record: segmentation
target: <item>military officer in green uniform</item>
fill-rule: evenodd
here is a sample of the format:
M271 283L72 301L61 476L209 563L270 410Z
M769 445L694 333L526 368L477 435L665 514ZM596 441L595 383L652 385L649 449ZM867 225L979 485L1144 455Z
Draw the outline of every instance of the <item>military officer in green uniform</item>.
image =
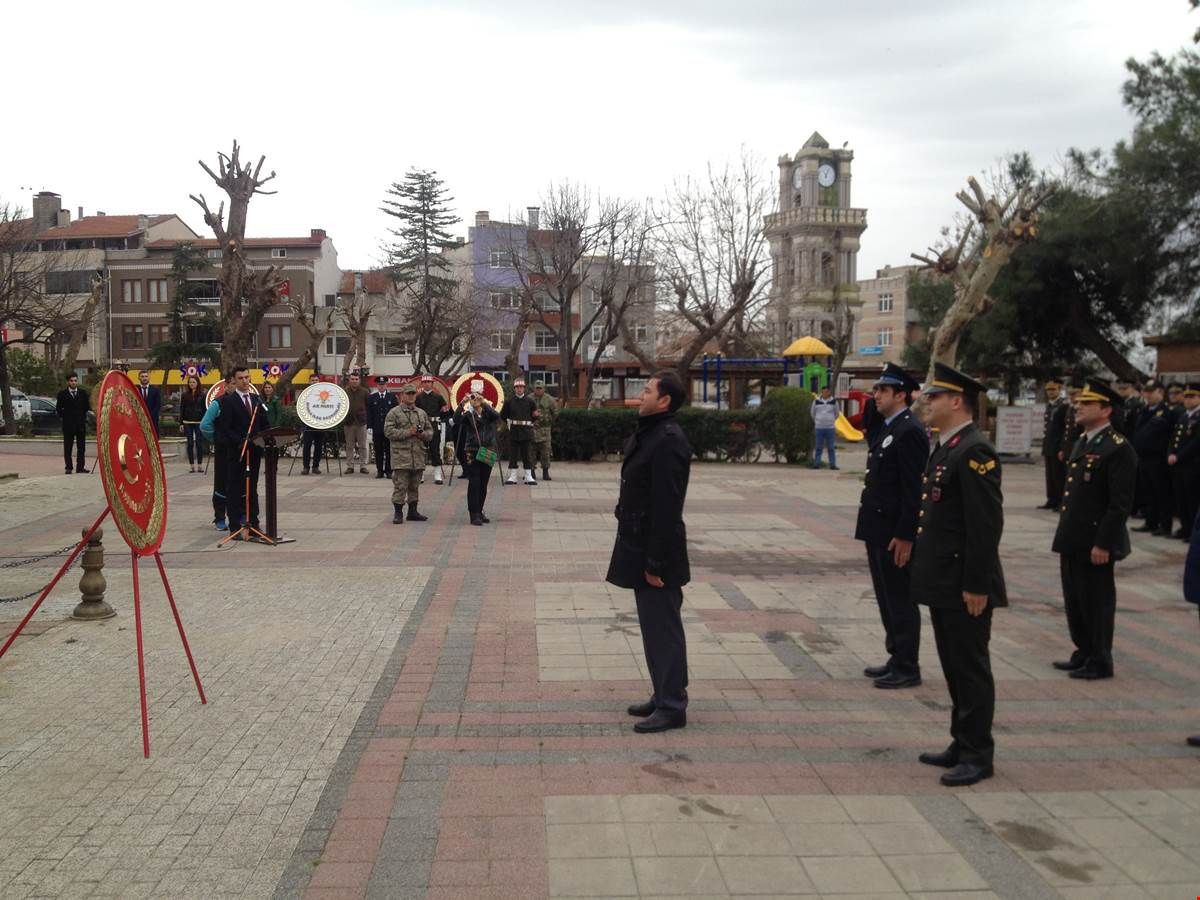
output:
M393 523L400 524L404 521L403 508L407 500L409 521L426 521L427 517L419 513L418 506L420 481L428 456L427 444L433 439L433 425L425 411L416 406L417 385L410 381L401 390L401 404L388 412L384 422L384 433L390 442L391 449L393 490L392 501L394 510Z
M938 653L952 703L950 747L939 753L920 753L920 762L949 769L940 778L946 786L972 785L993 775L995 686L990 665L989 644L993 609L1008 605L999 552L1003 521L1000 462L994 448L973 421L978 402L985 401L985 387L950 366L936 362L933 380L923 388L927 399L927 424L939 431L938 442L928 459L922 484L922 502L911 563L911 596L919 603L928 605Z
M1076 420L1084 432L1070 452L1058 526L1051 547L1059 556L1065 608L1069 632L1075 648L1069 660L1053 662L1055 668L1069 672L1070 677L1090 680L1113 677L1112 645L1116 598L1113 565L1131 551L1126 523L1132 508L1137 472L1137 456L1131 444L1111 426L1113 410L1122 403L1118 392L1100 379L1088 379L1077 401Z
M553 397L546 393L544 380L535 380L534 385L534 400L538 414L534 419L533 433L534 437L535 462L541 466L542 480L552 480L549 471L552 451L551 442L551 430L559 410L558 403Z

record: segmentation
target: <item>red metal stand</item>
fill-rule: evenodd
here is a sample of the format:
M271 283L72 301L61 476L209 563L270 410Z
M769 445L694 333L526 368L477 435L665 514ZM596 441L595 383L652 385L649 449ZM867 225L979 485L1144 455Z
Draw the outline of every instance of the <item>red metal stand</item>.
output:
M144 758L149 758L148 715L145 680L143 640L140 606L140 595L138 571L138 554L131 551L132 563L132 579L138 672Z
M179 633L185 652L199 695L202 705L207 703L198 672L194 662L178 610L168 581L160 554L155 551L154 556Z

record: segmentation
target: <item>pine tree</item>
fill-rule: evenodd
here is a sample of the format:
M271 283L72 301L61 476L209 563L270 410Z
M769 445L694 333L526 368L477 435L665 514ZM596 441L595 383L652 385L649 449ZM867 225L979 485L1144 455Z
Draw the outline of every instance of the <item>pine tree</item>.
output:
M397 227L389 231L394 239L386 248L388 271L400 300L404 327L413 344L413 362L416 371L441 374L443 369L454 369L469 352L470 332L474 317L442 250L453 241L449 229L461 220L449 209L453 200L435 171L411 168L402 182L392 183L381 210L399 221Z
M169 278L173 285L172 299L168 313L168 339L151 347L148 356L150 364L163 370L162 384L165 388L169 370L179 365L186 359L203 359L217 365L221 351L212 343L189 341L188 326L214 326L218 323L212 313L194 300L188 274L207 269L207 263L190 243L183 243L175 251Z

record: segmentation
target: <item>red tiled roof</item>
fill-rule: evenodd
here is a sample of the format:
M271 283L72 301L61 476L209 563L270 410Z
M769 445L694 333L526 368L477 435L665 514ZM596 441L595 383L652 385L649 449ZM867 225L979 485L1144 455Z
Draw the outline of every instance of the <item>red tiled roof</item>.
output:
M295 248L320 248L325 238L321 236L306 236L302 237L280 237L246 238L243 243L244 247L250 249L267 249L276 247ZM147 249L172 249L184 242L171 239L151 241L146 244ZM221 247L215 239L205 238L186 241L197 249L217 249Z
M0 223L0 244L6 244L13 242L27 241L33 238L33 218L15 219Z
M339 285L338 293L352 293L354 289L354 274L363 274L363 287L366 292L372 294L385 294L389 286L390 280L385 272L378 270L371 270L360 273L353 271L343 271Z
M83 239L92 238L124 237L139 232L139 215L108 215L104 216L87 216L62 226L58 226L45 230L37 235L38 240ZM147 215L148 224L154 225L172 218L171 214Z

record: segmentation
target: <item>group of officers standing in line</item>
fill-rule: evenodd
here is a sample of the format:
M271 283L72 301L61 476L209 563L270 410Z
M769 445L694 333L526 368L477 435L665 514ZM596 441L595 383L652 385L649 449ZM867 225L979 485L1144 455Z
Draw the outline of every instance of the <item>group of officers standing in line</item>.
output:
M924 425L909 410L919 385L899 367L889 363L874 387L873 398L883 423L872 434L855 536L866 544L869 567L885 633L886 662L863 670L879 689L899 689L919 685L920 605L929 606L936 647L951 698L951 743L944 751L919 754L920 762L947 769L940 781L949 786L970 785L993 775L995 690L989 651L992 609L1008 605L999 549L1003 526L1001 464L996 451L974 422L980 402L987 402L984 385L939 362L932 381L921 390L927 401ZM1127 524L1138 488L1139 456L1161 446L1164 466L1193 462L1196 414L1176 418L1163 404L1161 384L1148 383L1132 440L1119 426L1128 404L1121 392L1101 379L1089 379L1074 391L1069 409L1054 393L1046 430L1062 436L1048 450L1047 506L1060 514L1051 549L1058 554L1068 633L1074 647L1069 657L1051 664L1075 679L1095 680L1114 677L1112 647L1116 599L1113 564L1131 552ZM1156 493L1142 497L1151 525L1170 521ZM1200 386L1189 386L1186 409L1200 408Z

